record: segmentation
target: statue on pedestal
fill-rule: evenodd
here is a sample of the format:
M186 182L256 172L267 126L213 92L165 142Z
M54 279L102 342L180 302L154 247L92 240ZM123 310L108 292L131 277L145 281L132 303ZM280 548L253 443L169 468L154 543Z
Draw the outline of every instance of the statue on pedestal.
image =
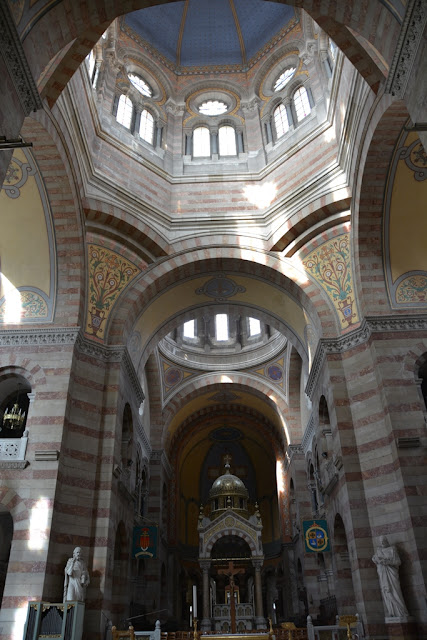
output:
M75 601L84 602L86 594L86 589L90 582L89 574L86 563L81 557L81 547L76 547L73 552L73 557L68 560L64 572L65 572L64 589L63 598L64 602L69 601Z
M386 614L386 618L403 619L407 619L408 613L403 597L400 585L399 574L399 568L401 561L397 550L395 546L390 544L386 536L381 536L380 541L380 545L377 549L372 559L376 565Z

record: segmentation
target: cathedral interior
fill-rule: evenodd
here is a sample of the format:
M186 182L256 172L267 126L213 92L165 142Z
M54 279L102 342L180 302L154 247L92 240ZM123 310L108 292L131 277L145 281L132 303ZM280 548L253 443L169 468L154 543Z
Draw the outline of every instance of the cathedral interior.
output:
M0 4L0 276L0 640L21 640L29 601L62 603L66 561L79 546L91 580L85 593L84 637L105 640L108 624L151 630L159 619L163 631L190 630L196 618L202 634L254 633L292 621L298 628L336 624L336 616L358 615L357 639L415 640L427 637L427 433L427 0L177 0L8 0Z

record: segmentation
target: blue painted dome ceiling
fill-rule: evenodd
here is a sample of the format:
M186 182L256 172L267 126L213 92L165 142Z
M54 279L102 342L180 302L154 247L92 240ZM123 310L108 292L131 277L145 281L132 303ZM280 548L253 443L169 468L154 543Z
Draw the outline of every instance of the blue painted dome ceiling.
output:
M154 50L166 65L179 74L208 70L213 68L223 71L244 71L257 61L262 53L288 33L298 23L298 15L293 7L278 3L261 0L186 0L151 7L127 14L121 21L122 29L144 46Z

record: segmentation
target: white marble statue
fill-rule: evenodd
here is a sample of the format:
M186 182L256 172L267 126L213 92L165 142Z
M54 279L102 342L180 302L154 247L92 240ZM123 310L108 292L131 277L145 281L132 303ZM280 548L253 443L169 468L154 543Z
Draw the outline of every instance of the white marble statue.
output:
M68 560L65 568L64 593L63 601L77 601L84 602L86 593L86 589L90 582L89 573L85 562L81 557L81 551L80 547L76 547L73 552L73 557Z
M380 544L371 560L376 564L386 614L386 618L407 618L408 612L403 597L400 585L399 574L399 567L401 563L399 555L395 546L390 544L386 536L381 536L380 540Z

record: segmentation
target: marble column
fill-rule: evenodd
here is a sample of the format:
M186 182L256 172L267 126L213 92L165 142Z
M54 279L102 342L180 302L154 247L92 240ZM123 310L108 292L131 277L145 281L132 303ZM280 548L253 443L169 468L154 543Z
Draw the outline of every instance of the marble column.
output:
M255 570L255 622L257 630L266 628L266 621L264 617L263 608L262 592L261 571L262 561L253 562Z
M209 578L210 562L204 562L200 564L203 574L203 616L201 624L201 631L211 631L210 608L210 599L209 582Z

